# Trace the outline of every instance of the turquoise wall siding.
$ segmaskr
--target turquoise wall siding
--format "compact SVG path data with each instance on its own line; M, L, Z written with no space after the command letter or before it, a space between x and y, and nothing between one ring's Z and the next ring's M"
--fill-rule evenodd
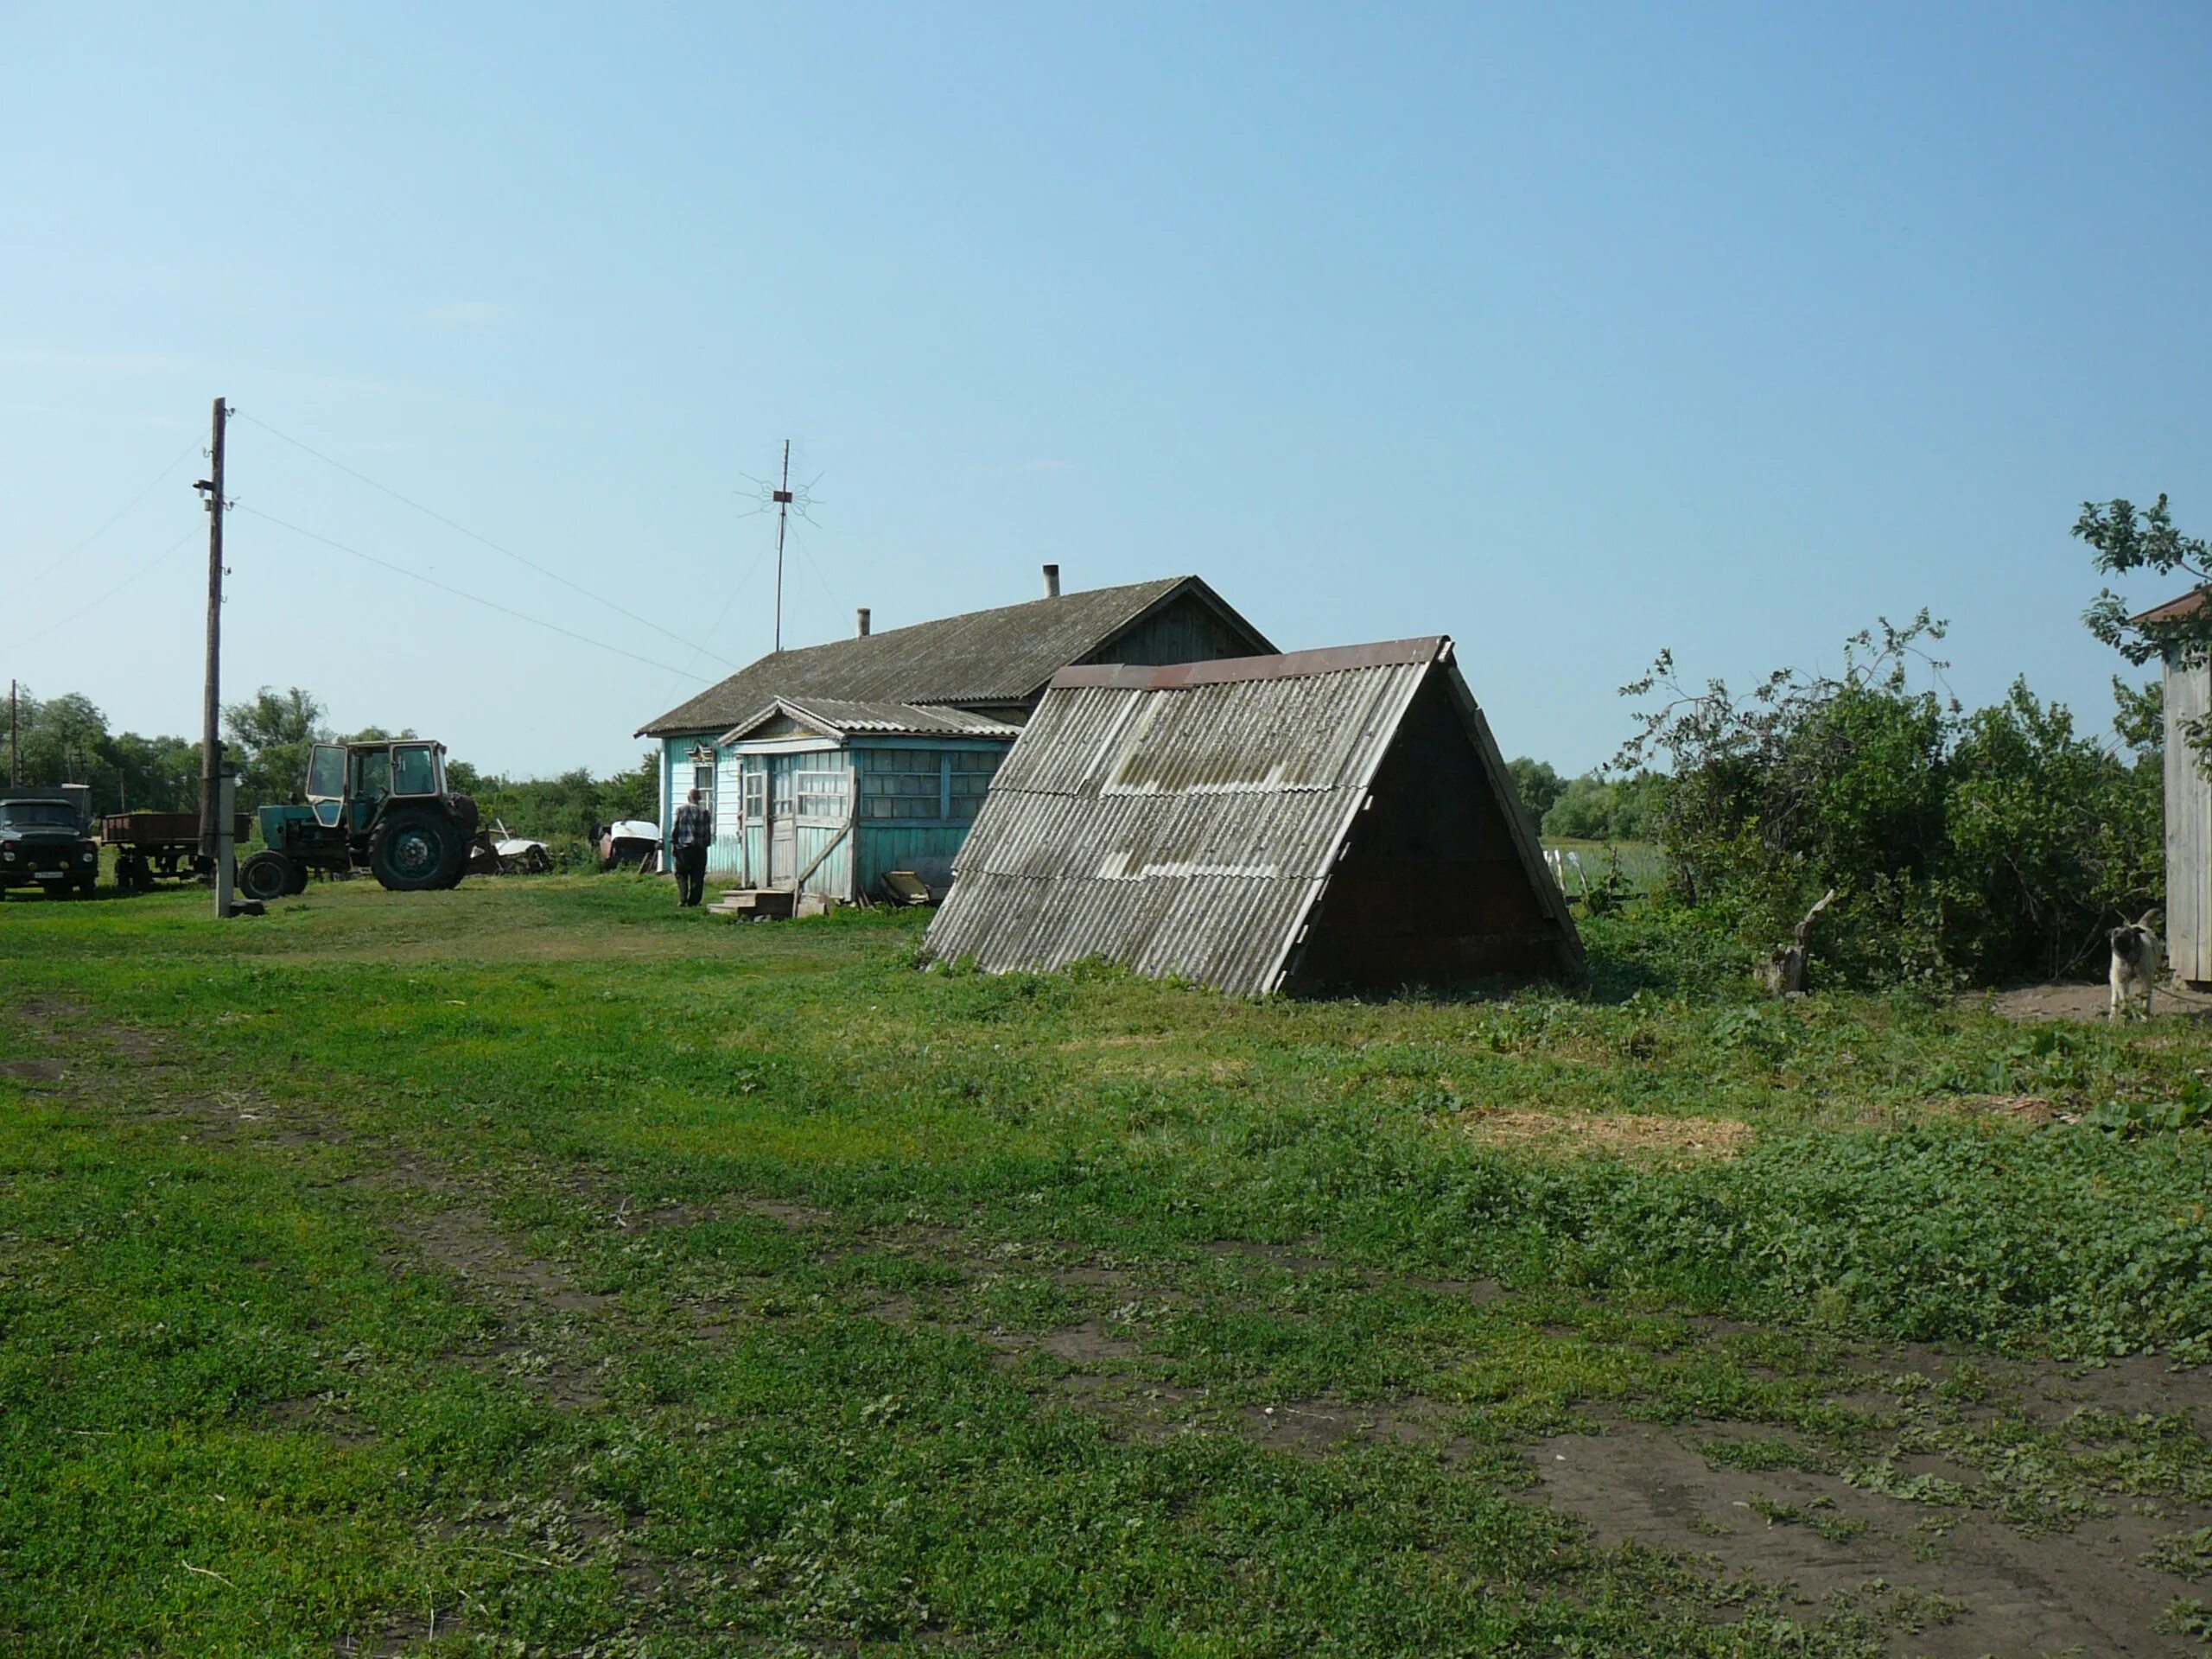
M883 874L894 870L911 871L937 887L950 883L952 859L964 840L992 776L1009 745L979 740L922 740L895 743L887 741L856 748L859 813L855 823L856 894L875 895Z
M718 733L694 733L665 738L660 747L660 807L658 821L663 835L663 869L672 868L669 841L672 833L674 812L696 783L699 764L692 758L699 747L715 748ZM709 875L729 877L736 873L741 855L733 837L734 817L725 828L725 813L733 811L725 789L723 773L728 757L717 749L713 760L706 764L712 775L708 784L715 816L715 842L709 850L708 866Z
M883 739L848 747L772 740L717 749L712 766L716 838L709 857L709 876L730 886L784 887L811 864L803 890L846 903L876 893L886 872L909 869L938 887L950 882L952 862L1007 744L982 741ZM686 734L662 744L662 822L665 836L676 806L693 784L693 750L710 736Z

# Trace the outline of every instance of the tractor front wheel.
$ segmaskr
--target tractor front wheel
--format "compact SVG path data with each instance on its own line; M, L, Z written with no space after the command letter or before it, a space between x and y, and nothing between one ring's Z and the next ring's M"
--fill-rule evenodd
M381 886L390 891L415 892L435 890L452 886L465 858L467 840L455 825L438 815L420 810L402 812L386 819L376 830L369 848L369 868Z
M294 871L293 861L279 851L265 850L251 856L238 868L236 880L238 891L248 899L264 903L272 901L290 892Z

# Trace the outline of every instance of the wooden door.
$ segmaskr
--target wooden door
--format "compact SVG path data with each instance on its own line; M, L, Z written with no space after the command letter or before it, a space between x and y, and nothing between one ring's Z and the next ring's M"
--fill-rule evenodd
M787 883L797 874L795 772L798 756L780 755L769 758L767 821L768 824L766 887L773 887Z

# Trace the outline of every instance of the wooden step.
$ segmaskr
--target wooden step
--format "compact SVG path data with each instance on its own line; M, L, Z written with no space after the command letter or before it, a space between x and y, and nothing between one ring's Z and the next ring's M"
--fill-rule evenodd
M794 896L790 891L782 889L733 889L724 891L717 903L709 907L710 913L753 918L788 918L793 913Z

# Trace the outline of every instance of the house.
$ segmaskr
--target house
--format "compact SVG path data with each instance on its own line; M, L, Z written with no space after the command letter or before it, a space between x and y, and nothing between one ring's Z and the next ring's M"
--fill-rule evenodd
M1147 664L1273 652L1271 643L1199 578L1190 575L1062 594L1056 566L1046 565L1043 598L875 632L863 610L854 638L768 655L642 728L661 754L661 823L672 824L674 804L693 786L709 791L717 827L709 873L740 886L793 889L845 900L875 893L885 872L908 869L941 887L995 770L1057 671L1077 663Z
M2197 654L2168 649L2163 665L2164 772L2166 899L2164 933L2172 976L2196 988L2212 983L2212 783L2189 739L2189 725L2212 711L2212 665ZM2138 626L2179 620L2202 609L2206 599L2200 589L2133 619Z
M1580 943L1561 894L1548 873L1487 722L1459 673L1448 638L1428 639L1171 666L1077 665L1058 673L998 772L979 817L954 860L958 879L928 931L931 951L994 971L1056 969L1092 956L1246 995L1338 986L1392 987L1492 975L1568 972L1581 962Z

